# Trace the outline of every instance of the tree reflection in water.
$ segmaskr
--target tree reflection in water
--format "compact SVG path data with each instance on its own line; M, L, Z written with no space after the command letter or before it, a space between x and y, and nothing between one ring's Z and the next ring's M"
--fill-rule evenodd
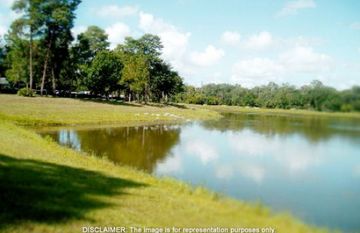
M129 165L151 173L157 163L166 157L169 153L171 148L179 142L180 134L180 127L161 125L157 125L155 126L127 127L115 128L106 128L87 130L70 130L64 129L57 132L45 133L61 144L79 150L95 154L99 156L105 156L116 163Z

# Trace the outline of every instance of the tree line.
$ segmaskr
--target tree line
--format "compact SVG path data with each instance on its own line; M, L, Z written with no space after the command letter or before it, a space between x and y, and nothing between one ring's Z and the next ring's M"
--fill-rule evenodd
M209 84L201 87L185 86L182 77L167 63L161 58L161 54L163 46L159 37L151 34L146 34L138 38L127 37L122 44L117 45L115 49L109 49L110 45L108 36L102 28L95 26L89 26L84 33L80 33L75 39L71 33L76 15L75 11L82 0L16 0L11 8L21 16L13 22L8 32L0 43L0 77L4 76L11 82L10 90L19 90L20 95L33 96L35 91L41 95L50 95L71 96L71 92L82 93L89 93L95 97L118 97L128 100L164 102L171 101L197 104L220 105L228 105L288 109L292 108L311 109L322 111L360 111L360 86L355 86L346 90L340 91L316 81L298 88L288 84L279 85L274 83L252 88L245 88L240 85L222 84Z
M124 43L111 50L107 35L104 30L96 26L89 26L85 32L79 34L75 40L71 32L74 25L75 11L81 1L77 0L15 0L12 9L22 15L12 23L8 32L5 36L5 43L0 49L0 76L6 76L14 88L26 87L19 92L25 95L33 95L34 89L41 95L47 94L67 96L74 91L88 91L94 96L102 96L107 98L111 96L123 97L129 100L148 101L166 101L175 94L183 90L183 80L173 68L161 58L161 51L163 47L159 37L155 35L146 34L137 39L126 37Z
M345 112L356 111L360 111L360 86L354 86L348 90L339 91L334 88L325 85L319 81L315 80L309 84L298 88L288 84L279 85L271 82L267 85L259 86L252 88L245 88L240 85L222 84L210 84L197 88L193 86L186 86L185 91L176 96L176 101L181 102L195 104L222 105L244 106L268 108L297 109L310 109L320 111L341 111Z

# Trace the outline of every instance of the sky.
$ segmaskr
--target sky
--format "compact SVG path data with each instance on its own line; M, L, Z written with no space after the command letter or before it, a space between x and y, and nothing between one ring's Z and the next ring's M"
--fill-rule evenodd
M340 89L348 88L354 85L360 85L360 1L355 0L240 0L114 0L83 0L78 9L73 32L74 36L84 31L89 25L96 25L106 30L112 48L124 41L125 36L139 37L145 33L159 34L163 44L163 59L171 64L173 68L179 72L187 84L198 86L209 83L224 83L239 84L245 87L252 87L270 82L288 83L299 87L316 79L327 85ZM6 33L10 24L17 16L10 8L14 0L0 0L0 36Z

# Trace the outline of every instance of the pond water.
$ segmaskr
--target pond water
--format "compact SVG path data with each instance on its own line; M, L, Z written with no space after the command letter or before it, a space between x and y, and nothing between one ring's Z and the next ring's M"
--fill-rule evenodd
M106 156L117 163L133 166L159 176L171 176L195 185L201 185L218 192L243 200L263 203L276 211L289 212L310 224L340 229L349 232L360 230L360 121L326 118L277 116L246 114L227 114L221 120L215 121L197 122L180 125L157 125L153 126L86 129L60 129L53 131L41 132L42 135L49 135L59 143L82 151L91 152L101 156Z

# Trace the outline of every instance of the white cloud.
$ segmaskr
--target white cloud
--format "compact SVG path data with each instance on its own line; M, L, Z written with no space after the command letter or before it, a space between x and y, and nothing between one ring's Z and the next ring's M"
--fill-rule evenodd
M254 59L241 60L237 62L233 65L232 73L233 73L232 77L232 81L241 83L243 86L251 87L266 83L270 81L275 81L278 77L278 76L284 72L284 68L279 64L275 61L267 58L252 58Z
M0 5L8 7L11 7L13 4L15 0L0 0Z
M294 0L296 1L291 1L286 3L284 7L279 11L277 15L280 16L296 15L297 14L299 10L309 8L315 8L316 6L316 4L314 0Z
M280 39L280 41L278 42L282 47L287 46L293 47L298 46L316 46L323 45L325 41L324 39L317 37L309 37L299 36L297 37L285 39Z
M335 66L333 59L328 55L315 52L312 47L304 46L296 46L278 55L278 57L273 59L267 58L260 58L258 57L249 59L239 60L233 65L231 78L233 82L240 82L243 86L251 87L267 83L271 81L279 82L292 76L300 74L309 73L316 75L333 70Z
M273 40L272 36L269 32L265 31L264 31L257 34L250 36L244 44L244 47L250 49L264 49L269 47L273 44Z
M353 22L350 26L350 28L356 30L360 30L360 22Z
M221 39L221 41L224 43L232 46L237 45L239 44L241 37L241 36L238 32L232 31L226 31L222 34Z
M213 65L219 61L225 54L225 52L221 49L219 49L215 47L212 45L208 45L204 52L200 52L196 51L191 53L190 55L190 59L193 64L200 66L209 66Z
M232 178L234 174L234 170L232 166L228 165L220 165L215 168L215 175L217 178L226 180Z
M279 57L279 61L285 68L294 72L311 72L326 71L331 69L332 65L332 61L331 57L325 54L318 53L314 52L312 48L303 46L298 46L283 53Z
M217 159L218 157L218 153L215 147L212 146L212 145L200 140L190 141L186 146L186 150L190 153L199 158L200 160L203 164L207 164L209 162Z
M264 140L258 137L251 137L253 136L245 137L240 137L238 134L232 133L229 136L228 140L230 145L235 151L237 155L237 156L241 156L246 155L244 156L258 157L262 157L264 152L264 151L263 147L258 145L263 145L264 141ZM244 133L250 134L249 132L245 131Z
M262 166L253 164L241 164L239 168L241 174L251 179L258 184L260 184L262 183L264 178L265 178L265 170Z
M183 169L182 163L181 156L170 156L172 157L168 157L165 161L158 164L157 167L157 172L160 174L169 174L179 172L181 172Z
M0 26L0 37L1 37L5 34L7 30L6 27L5 27L1 25Z
M319 148L304 149L300 151L296 149L296 146L292 145L285 146L283 137L275 137L271 140L268 139L266 135L260 135L249 130L244 130L241 134L237 133L233 133L229 135L229 139L230 147L234 149L237 157L243 157L252 156L249 163L247 157L240 165L240 170L242 174L250 177L251 174L254 180L260 182L266 170L263 163L267 161L263 159L272 154L278 164L286 170L290 174L295 175L298 173L306 173L308 169L316 166L322 162L323 151ZM250 169L246 171L246 167L250 167ZM314 156L314 154L318 154L320 156ZM281 154L277 153L282 150ZM317 153L313 153L315 149Z
M110 5L107 5L103 6L98 10L96 12L97 15L103 17L107 17L119 19L127 16L131 16L137 14L138 10L138 8L134 6L128 6Z
M110 44L110 48L115 48L118 44L123 42L125 37L130 35L130 28L125 24L121 22L118 22L106 28L105 31L108 35L108 37Z
M0 12L0 36L4 35L8 30L10 25L13 21L21 16L21 13L17 13L13 11L11 11L6 14L1 14ZM9 4L11 5L13 3L5 3L8 1L3 1L3 4ZM7 2L12 2L10 1L9 1Z
M162 57L173 65L175 69L180 69L184 68L184 61L191 33L187 32L183 32L176 27L166 22L161 19L155 17L151 14L143 12L139 12L139 27L143 32L156 34L160 37L164 47Z
M82 25L78 26L76 26L73 28L71 30L73 37L75 38L81 33L85 32L87 29L87 27Z

